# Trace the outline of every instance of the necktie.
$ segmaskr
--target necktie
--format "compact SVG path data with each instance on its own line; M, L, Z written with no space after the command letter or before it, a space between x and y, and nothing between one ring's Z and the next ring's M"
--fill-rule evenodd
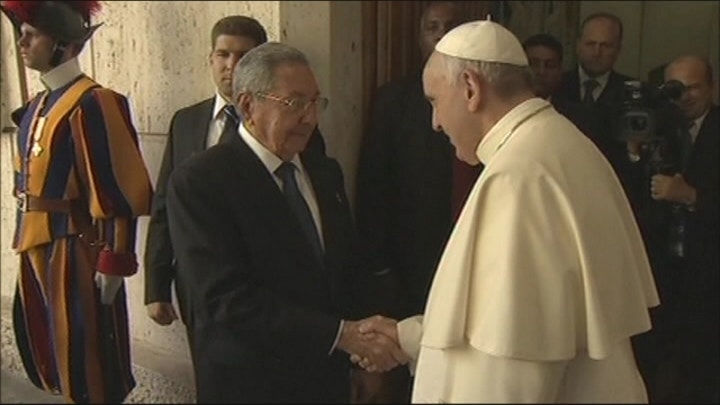
M239 117L235 110L234 106L230 104L226 104L222 110L225 116L225 122L222 133L219 139L219 143L224 143L229 141L234 136L238 136L237 132L239 121Z
M298 187L295 177L295 167L294 163L284 162L275 171L276 175L283 181L283 192L293 212L298 219L303 230L314 251L318 258L322 258L323 254L319 236L310 210Z
M584 95L582 100L582 104L586 106L593 106L595 101L593 94L594 89L598 87L599 83L594 79L588 79L583 83L584 91L585 89Z

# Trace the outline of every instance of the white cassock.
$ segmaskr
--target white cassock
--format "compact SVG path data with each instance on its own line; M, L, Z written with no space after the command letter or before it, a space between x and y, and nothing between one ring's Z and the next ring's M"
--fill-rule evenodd
M494 126L478 146L477 155L486 167L474 186L450 238L434 278L424 315L404 320L398 326L402 348L416 358L413 403L462 402L647 402L645 387L636 366L629 338L652 328L647 308L660 304L641 236L622 188L610 165L587 137L543 100L534 97L515 107Z

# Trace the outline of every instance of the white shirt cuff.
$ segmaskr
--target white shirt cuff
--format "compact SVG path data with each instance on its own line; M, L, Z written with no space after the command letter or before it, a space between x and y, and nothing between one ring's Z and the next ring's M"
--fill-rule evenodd
M340 338L343 328L344 324L344 320L341 320L339 326L335 339L328 354L329 355L331 355L335 350Z

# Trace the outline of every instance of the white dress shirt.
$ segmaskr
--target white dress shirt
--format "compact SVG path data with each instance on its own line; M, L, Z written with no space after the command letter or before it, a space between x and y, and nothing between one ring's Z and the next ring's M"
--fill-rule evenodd
M229 102L217 92L216 92L212 116L207 133L206 144L206 148L209 148L217 144L222 134L227 117L222 110Z

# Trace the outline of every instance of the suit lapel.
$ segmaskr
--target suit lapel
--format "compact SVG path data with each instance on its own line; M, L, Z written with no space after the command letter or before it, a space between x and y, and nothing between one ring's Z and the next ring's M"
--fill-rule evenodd
M212 118L212 112L214 104L214 97L201 103L196 110L193 112L195 116L194 118L193 139L192 149L191 153L196 153L205 150L208 133L209 125Z
M344 198L341 194L332 187L334 181L329 176L332 172L329 170L324 170L323 163L318 157L311 154L302 154L301 159L310 179L314 191L321 217L322 228L325 250L327 256L327 251L328 243L332 244L332 222L330 218Z
M605 87L602 92L598 97L597 102L609 102L620 99L616 95L624 88L624 84L621 78L613 71L611 71L608 77L608 80Z
M720 134L713 133L712 129L718 127L716 120L720 119L719 114L720 108L712 105L700 128L691 150L688 162L688 165L697 160L697 156L705 149L717 148L717 139L713 146L713 137L718 137Z
M304 263L311 273L318 275L322 273L322 265L317 259L309 242L306 238L299 223L295 217L273 177L258 157L242 139L239 135L226 143L237 149L240 155L238 160L242 166L238 186L246 190L244 198L250 199L254 217L265 222L267 232L271 233L279 246L286 246L298 259L299 263ZM319 193L317 188L314 180L315 193ZM323 210L322 204L319 210Z
M332 167L328 167L324 156L309 150L308 153L301 154L301 159L311 181L317 202L321 218L323 240L324 244L324 261L323 266L325 278L332 292L337 284L337 274L335 274L335 263L342 262L337 256L342 249L336 246L336 242L348 237L337 233L348 231L338 224L337 218L341 217L341 211L347 203L345 193L336 187L338 183L333 177L337 172Z

